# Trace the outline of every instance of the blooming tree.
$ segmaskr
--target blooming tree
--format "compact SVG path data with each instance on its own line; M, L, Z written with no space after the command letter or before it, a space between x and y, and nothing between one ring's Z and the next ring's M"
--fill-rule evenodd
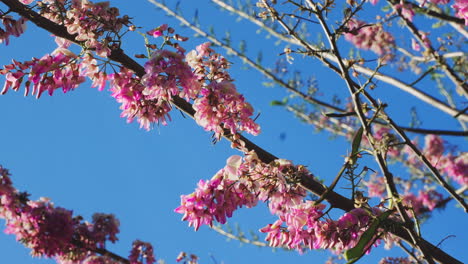
M89 84L101 91L107 89L120 106L121 114L128 122L137 121L142 129L150 130L156 125L169 125L172 111L176 108L193 118L199 126L213 135L213 141L228 140L239 153L226 158L226 164L211 179L199 181L193 193L182 195L180 206L174 210L196 230L205 224L225 235L246 242L253 242L214 225L223 224L241 207L252 208L264 202L276 221L264 224L259 232L264 234L266 243L255 243L267 247L291 249L302 252L325 248L334 256L329 262L356 262L382 243L388 248L401 247L408 255L400 258L385 257L379 263L463 263L433 242L425 239L422 221L431 217L434 209L448 206L447 210L468 210L465 193L468 185L468 155L459 143L452 143L448 137L466 137L467 101L468 96L466 46L468 18L468 1L402 1L396 0L380 1L285 1L261 0L253 4L247 2L237 6L229 1L212 0L213 4L246 20L280 42L281 53L273 68L268 68L261 59L253 60L243 46L237 50L229 38L220 39L212 32L204 31L198 20L190 22L181 13L162 2L149 1L206 40L192 48L185 42L189 39L167 24L143 28L109 2L92 2L85 0L1 0L0 19L0 43L11 45L27 30L36 27L50 32L57 45L47 54L24 61L14 59L0 70L4 80L2 94L22 90L26 96L52 96L60 90L66 93ZM0 216L6 223L5 233L13 235L36 256L52 258L59 263L156 263L152 243L135 240L127 257L107 249L106 242L116 243L120 221L112 214L95 213L89 221L68 209L57 206L48 199L31 200L27 192L14 188L9 170L0 166ZM290 93L284 100L273 100L272 105L284 108L306 123L348 140L350 150L334 179L321 179L305 166L268 152L245 135L256 136L261 132L256 110L239 91L230 71L232 65L228 57L221 55L223 51L241 59L250 67L268 79L266 85L278 85ZM392 102L385 102L380 90L396 88L444 113L456 129L422 128L417 124L402 127L392 114ZM343 82L336 96L326 96L301 68L300 58L315 58ZM135 54L127 53L121 44L128 38L143 35L145 53ZM177 262L197 263L197 256L180 253ZM365 10L377 10L380 15L369 17ZM401 79L394 76L397 71L405 72ZM448 33L429 32L431 27ZM418 88L419 84L437 89ZM336 186L347 186L344 192ZM321 39L313 39L320 31Z

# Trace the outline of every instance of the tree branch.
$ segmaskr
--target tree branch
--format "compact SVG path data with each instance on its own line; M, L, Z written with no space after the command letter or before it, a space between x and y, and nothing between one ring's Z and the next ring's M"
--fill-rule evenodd
M415 36L420 43L438 64L442 70L456 86L457 90L461 90L467 97L468 95L468 84L458 76L452 67L446 63L444 57L439 54L433 47L431 43L425 41L422 35L415 25L407 18L401 14L401 9L396 8L397 2L394 0L389 0L392 6L413 36Z
M29 19L38 26L45 29L55 35L69 40L76 43L81 44L81 42L77 41L74 36L68 33L65 27L48 20L27 7L15 0L0 0L5 4L14 12ZM125 67L131 69L140 77L145 74L144 68L131 58L124 53L122 49L113 49L109 57L110 59L120 63ZM334 207L349 211L355 208L352 201L335 192L331 191L327 196L326 200ZM254 150L262 162L269 163L278 158L256 145L241 135L240 139L245 142L245 147L249 150ZM314 193L320 195L326 191L326 187L310 176L304 176L301 180L301 186ZM451 263L461 263L443 251L424 240L420 240L423 245L431 250L433 255L438 259L447 260ZM191 104L179 97L174 97L172 103L183 112L193 117L194 111ZM410 240L408 233L401 228L394 230L393 233L405 240ZM234 136L227 133L224 135L228 140L233 141ZM106 255L106 252L101 253Z
M458 119L463 122L468 122L468 114L463 113L459 115L460 110L453 108L436 98L396 78L379 72L375 73L375 71L371 69L354 63L352 65L348 62L344 60L346 66L352 66L353 70L368 76L372 76L376 79L386 83L414 96L420 100ZM310 47L314 47L311 50L318 59L326 59L335 63L338 63L336 57L331 52L320 52L320 48L308 43L308 45L303 45L303 41L299 41L295 38L287 37L287 35L282 34L274 30L264 23L246 13L231 6L219 0L211 0L216 4L223 8L244 18L265 30L271 35L282 41L305 48Z

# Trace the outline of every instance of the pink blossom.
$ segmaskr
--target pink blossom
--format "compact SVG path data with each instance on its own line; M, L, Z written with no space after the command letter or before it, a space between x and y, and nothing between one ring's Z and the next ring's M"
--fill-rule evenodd
M394 40L393 36L389 33L384 31L381 25L369 25L362 21L351 19L348 23L349 32L344 34L346 39L353 44L358 48L366 50L370 50L379 55L387 55L387 60L392 52L392 47L394 47Z
M263 164L254 153L248 153L242 161L239 156L233 156L228 159L226 167L222 169L209 181L200 181L194 193L181 196L181 205L175 211L184 215L182 219L187 221L197 230L202 225L212 225L214 220L224 224L227 217L231 217L234 210L243 206L250 207L255 205L258 200L268 202L269 211L279 217L276 221L260 229L261 233L266 233L266 239L271 247L285 247L301 251L305 248L311 248L333 249L334 253L353 247L372 219L371 214L378 215L382 212L374 207L370 212L360 208L355 209L345 214L337 220L325 219L323 210L326 206L306 199L306 191L290 180L301 175L308 177L314 177L302 166L295 166L289 161L280 159L268 164Z
M370 177L369 181L364 181L363 183L368 189L368 195L371 197L375 197L384 198L385 191L386 189L385 185L385 181L383 177L378 177L377 174L372 174L371 179Z
M443 161L441 165L444 171L448 176L450 178L454 180L459 184L463 186L468 185L468 152L464 152L458 156L448 155Z
M147 34L152 36L156 38L162 36L164 31L166 31L168 29L168 25L166 24L164 24L154 29L147 32Z
M214 131L218 139L224 132L223 128L229 129L232 134L241 131L245 131L256 136L260 131L260 127L252 120L253 110L250 104L246 102L244 97L238 93L232 79L226 70L229 68L229 63L225 58L214 52L210 47L211 43L205 43L198 46L195 51L189 52L186 56L187 63L192 67L195 74L202 83L202 87L199 98L195 99L193 106L196 111L195 118L197 123L209 131ZM203 80L207 79L207 83Z
M209 181L200 180L195 192L191 194L181 196L181 206L175 209L175 212L183 214L182 220L189 221L189 226L193 226L197 231L202 224L211 226L215 220L222 224L226 223L227 217L231 217L234 211L238 208L243 206L252 207L258 202L254 194L250 193L246 187L241 184L234 184L228 177L223 168Z
M455 4L452 6L455 10L456 12L456 16L465 20L465 25L468 26L468 0L455 0Z
M413 38L412 39L411 46L413 50L418 51L420 51L421 47L417 41Z
M48 54L39 59L34 58L30 61L23 62L23 63L14 61L14 63L9 65L4 66L4 70L0 71L0 74L5 74L7 78L2 93L6 93L10 87L17 92L27 72L26 70L29 70L27 81L25 84L25 95L27 95L31 84L33 85L32 94L35 94L39 98L46 90L51 96L56 89L62 88L63 92L67 92L76 88L80 84L85 81L84 77L80 75L79 69L79 65L72 61L77 56L72 53L64 52L57 52L53 54Z
M411 6L406 4L401 3L396 5L395 4L395 8L400 11L401 15L406 19L410 21L413 21L413 18L415 14L414 11Z
M37 256L56 258L58 263L65 264L77 263L112 264L117 263L105 257L98 257L90 253L94 249L98 247L104 247L106 241L115 242L117 239L116 235L118 232L118 221L113 215L99 214L93 215L93 223L83 222L81 216L73 216L72 211L59 207L55 207L53 203L47 198L42 198L37 201L28 200L27 194L21 193L13 187L7 170L0 166L0 218L4 218L6 225L5 233L15 235L16 239L32 250L32 255Z
M421 214L423 211L427 210L431 211L434 210L437 205L443 198L441 194L436 191L432 189L428 190L420 190L417 196L412 193L408 193L404 195L403 200L406 204L412 208L416 214L417 215Z
M444 143L441 137L440 137L436 135L427 135L425 138L425 146L423 152L429 160L430 160L434 163L436 163L442 156L445 150L444 147Z
M22 34L23 34L26 28L26 23L27 19L23 17L17 20L13 19L11 16L7 15L2 15L0 16L0 20L4 26L3 30L0 26L0 44L4 42L7 46L9 43L9 37L12 36L18 37Z
M146 74L142 77L142 83L146 86L142 93L145 95L145 99L150 100L156 99L168 101L172 99L172 96L179 96L188 100L196 98L201 88L197 78L193 73L191 69L187 63L183 61L184 57L180 54L166 50L157 50L152 55L149 61L145 65ZM183 89L179 89L180 86Z
M434 4L447 4L451 1L449 0L430 0L428 1ZM424 0L420 5L420 6L424 6L425 4L428 0Z
M154 256L153 247L150 243L144 242L139 240L135 240L132 245L132 249L129 258L130 264L152 264L156 262L156 260ZM144 262L139 260L144 259L147 260Z
M160 100L145 100L145 97L142 92L145 88L141 83L140 78L136 76L133 72L125 68L121 68L121 72L107 76L111 81L111 87L112 95L121 105L120 109L122 110L121 116L127 118L127 122L132 122L136 117L141 127L149 130L152 123L162 123L163 125L167 124L167 119L170 119L169 113L172 108L168 101Z

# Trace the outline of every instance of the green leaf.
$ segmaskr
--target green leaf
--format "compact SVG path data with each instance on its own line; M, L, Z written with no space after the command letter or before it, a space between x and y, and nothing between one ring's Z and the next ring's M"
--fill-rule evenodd
M392 9L391 6L388 5L383 7L380 9L384 12L388 12Z
M357 155L359 152L361 142L363 134L363 129L361 126L358 131L356 133L353 139L352 145L351 158L354 165L357 159Z
M272 87L276 84L273 82L262 82L262 85L266 87Z
M275 100L270 102L270 106L283 106L284 104L280 101Z
M353 263L360 259L364 254L366 250L366 246L370 243L376 234L381 222L387 219L393 212L393 210L389 210L376 217L370 226L361 236L358 242L355 247L345 251L344 256L345 260L348 261L347 264Z
M275 100L270 102L270 106L283 106L287 104L288 100L289 99L285 98L281 101Z
M442 21L439 21L439 22L432 24L432 28L435 29L440 27L446 24Z

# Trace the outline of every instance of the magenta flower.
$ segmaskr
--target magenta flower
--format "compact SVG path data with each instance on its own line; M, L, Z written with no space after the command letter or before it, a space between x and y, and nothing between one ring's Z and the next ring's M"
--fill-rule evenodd
M388 59L392 53L392 49L395 45L393 36L389 33L383 30L382 26L378 25L367 25L366 22L352 19L348 23L349 33L345 33L345 39L350 42L358 48L366 50L370 50L379 55L387 55Z

